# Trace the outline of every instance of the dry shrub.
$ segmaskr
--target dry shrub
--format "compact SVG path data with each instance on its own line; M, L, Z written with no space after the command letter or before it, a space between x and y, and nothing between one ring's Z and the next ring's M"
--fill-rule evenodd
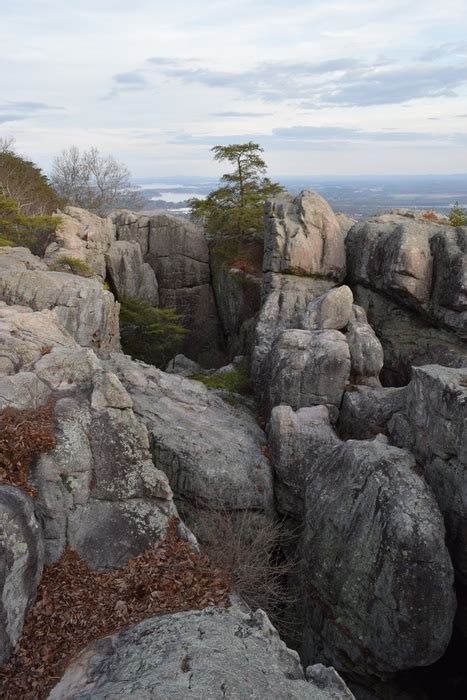
M8 408L0 413L0 481L9 484L18 486L31 496L35 496L35 491L28 482L28 469L31 463L40 453L52 450L56 444L53 419L54 407L53 401L35 409L21 410Z
M439 220L438 216L437 215L434 211L428 211L430 212L425 212L422 216L422 218L428 221L434 222L438 222Z
M254 610L260 608L264 610L281 633L286 633L287 624L287 610L295 600L295 594L289 585L291 575L295 567L292 544L296 533L287 529L285 523L268 521L262 516L252 511L233 511L221 506L197 509L186 516L186 521L198 539L201 547L213 564L228 572L231 578L233 589Z
M195 553L187 542L179 539L175 517L170 524L165 539L139 556L129 561L122 569L106 572L94 572L70 549L66 550L58 562L46 567L38 591L37 600L27 617L21 640L9 664L0 670L0 697L4 700L40 700L47 697L51 687L56 684L73 657L92 641L157 614L204 608L210 605L226 606L231 584L228 575L211 564L207 557Z

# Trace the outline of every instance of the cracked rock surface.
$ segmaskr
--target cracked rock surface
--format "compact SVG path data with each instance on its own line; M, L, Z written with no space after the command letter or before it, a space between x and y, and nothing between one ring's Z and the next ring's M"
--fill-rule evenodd
M319 666L307 668L307 681L297 654L282 642L263 611L259 610L255 613L244 612L236 607L228 609L209 608L202 611L180 613L152 618L114 635L95 642L82 652L69 667L62 679L49 695L49 700L99 700L128 697L180 700L245 700L352 700L353 696L335 671Z

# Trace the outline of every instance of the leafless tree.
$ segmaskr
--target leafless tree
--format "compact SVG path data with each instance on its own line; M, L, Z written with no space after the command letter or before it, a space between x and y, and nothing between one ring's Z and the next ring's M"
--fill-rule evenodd
M71 146L60 153L54 160L51 178L52 183L59 196L70 205L85 208L101 216L105 216L119 208L138 209L141 205L139 194L131 184L130 173L126 166L118 162L111 156L104 156L99 153L98 149L92 148L81 152L76 146Z
M14 149L15 141L14 137L0 137L0 154L5 153L14 153L15 147Z

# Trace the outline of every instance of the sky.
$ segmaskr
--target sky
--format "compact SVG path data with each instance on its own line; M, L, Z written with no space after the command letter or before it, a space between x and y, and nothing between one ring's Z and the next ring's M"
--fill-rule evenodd
M52 0L15 0L2 6L0 25L0 136L14 136L18 150L49 172L54 156L72 143L83 149L92 146L126 164L134 177L188 176L214 176L224 171L226 166L212 161L211 146L252 140L262 145L270 174L315 176L453 173L467 173L467 14L464 0L207 0L198 3L191 0L81 0L75 3Z

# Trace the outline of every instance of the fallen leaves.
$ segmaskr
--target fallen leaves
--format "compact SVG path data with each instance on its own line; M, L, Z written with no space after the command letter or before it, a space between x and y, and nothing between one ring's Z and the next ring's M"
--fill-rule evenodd
M28 468L34 458L39 454L53 449L56 444L53 419L53 401L37 409L20 410L8 408L0 413L0 482L21 487L30 496L35 497L35 491L28 481Z
M100 572L91 571L85 562L73 550L67 549L58 562L45 568L35 604L28 614L20 642L9 664L0 670L0 696L5 700L42 700L58 681L71 659L91 641L157 614L204 608L210 605L222 606L227 604L230 587L230 579L226 572L213 566L206 556L195 553L187 542L179 539L176 531L177 521L172 519L165 539L139 556L129 561L125 567L116 571Z

